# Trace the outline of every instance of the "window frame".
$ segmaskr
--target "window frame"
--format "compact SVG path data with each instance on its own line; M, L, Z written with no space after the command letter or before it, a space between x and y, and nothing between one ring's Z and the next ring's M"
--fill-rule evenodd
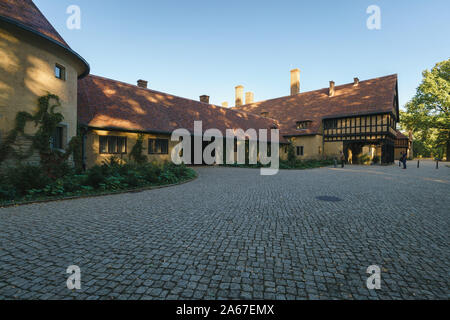
M304 146L296 146L296 155L299 156L304 156ZM302 152L299 152L300 151Z
M61 125L58 125L53 133L51 137L51 149L58 150L63 150L65 147L64 139L65 133L64 134L65 127ZM59 136L58 139L54 139L58 136ZM59 142L58 144L56 143Z
M308 129L311 125L312 121L297 121L296 124L296 130L303 130Z
M148 141L148 154L151 155L168 155L169 153L169 139L163 138L149 138ZM153 149L153 145L150 144L154 142L154 147ZM158 145L159 142L160 144Z
M56 78L61 80L64 81L66 80L66 68L63 66L57 63L55 63L54 73L55 77ZM57 69L59 69L59 77L57 74Z
M125 136L103 135L99 137L99 154L104 155L120 155L127 154L127 137ZM111 151L111 147L109 143L115 140L115 144L114 149L118 150L116 151ZM119 151L120 142L119 144L120 139L122 142L122 146L124 149L124 151ZM106 139L106 143L104 143L105 141ZM103 144L102 142L103 139Z

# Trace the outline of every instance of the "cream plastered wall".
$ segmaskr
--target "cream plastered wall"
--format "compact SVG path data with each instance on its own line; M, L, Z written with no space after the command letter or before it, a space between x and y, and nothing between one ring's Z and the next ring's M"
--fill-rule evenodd
M79 64L63 49L45 40L42 40L37 36L0 21L0 132L2 136L14 128L15 118L18 111L25 111L33 113L37 110L38 98L49 93L59 96L62 106L56 110L64 115L64 122L67 127L67 141L76 135L77 123L77 81ZM66 81L55 78L54 69L56 63L66 67ZM35 132L35 126L27 125L26 131L29 135Z
M323 137L320 135L313 135L309 136L303 136L291 137L290 140L295 150L295 155L296 153L297 146L304 146L304 151L303 156L297 156L297 159L303 160L312 159L319 159L323 157Z
M324 150L325 156L330 157L338 157L339 160L340 158L341 152L343 152L343 142L341 141L335 141L333 142L325 142L324 145Z
M138 133L132 133L116 131L96 130L90 130L87 134L85 147L86 155L86 166L89 168L95 165L101 165L106 160L112 156L115 156L125 161L129 161L129 155L133 147L137 143ZM147 156L147 160L151 162L155 161L161 163L167 161L171 161L171 150L180 142L172 141L170 139L170 135L158 134L144 134L144 140L143 144L144 148L143 155ZM127 137L127 154L100 154L99 136L118 136ZM148 139L154 139L158 138L169 140L169 147L168 154L148 154Z

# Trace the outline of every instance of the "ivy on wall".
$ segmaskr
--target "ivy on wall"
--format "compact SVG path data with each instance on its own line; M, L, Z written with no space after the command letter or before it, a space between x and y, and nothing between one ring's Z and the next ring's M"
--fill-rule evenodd
M133 147L131 151L129 156L131 160L133 160L138 164L142 164L146 162L147 161L147 157L143 154L144 149L145 149L143 145L144 141L144 134L140 133L139 132L136 143Z
M72 138L65 149L61 151L51 148L51 139L57 127L64 119L61 113L55 110L62 105L58 96L50 93L39 98L37 111L33 114L24 111L18 112L16 116L14 129L9 132L5 138L0 144L0 164L9 158L15 159L21 161L28 159L36 152L39 156L41 166L49 177L53 177L57 176L61 166L65 165L72 153L76 168L81 168L81 139L78 135ZM19 135L31 141L30 147L24 152L14 147ZM28 122L32 122L37 129L34 134L26 134L25 129Z

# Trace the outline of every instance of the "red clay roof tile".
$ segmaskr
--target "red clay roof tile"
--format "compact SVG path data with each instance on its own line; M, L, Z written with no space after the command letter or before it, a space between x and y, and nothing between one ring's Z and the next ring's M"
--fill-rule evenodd
M255 115L233 110L148 89L97 76L91 75L78 81L78 118L80 123L95 128L101 128L148 132L160 132L169 133L178 128L184 128L193 133L194 121L202 120L203 130L216 128L225 133L225 129L270 129L276 125L276 121ZM284 141L280 136L280 140Z
M394 107L394 99L396 91L397 81L397 75L390 75L388 76L362 81L356 86L352 83L335 87L335 96L329 97L328 92L328 88L302 93L292 96L282 97L254 103L233 108L234 110L238 110L259 115L264 112L268 112L269 117L277 120L280 125L280 131L282 135L309 135L318 133L323 119L336 117L378 113L385 112L392 112L396 114ZM311 126L307 129L297 130L296 125L297 121L306 121L311 120Z
M50 38L64 46L70 48L68 44L64 40L49 22L37 7L31 0L0 0L0 15L9 19L20 23L25 26Z

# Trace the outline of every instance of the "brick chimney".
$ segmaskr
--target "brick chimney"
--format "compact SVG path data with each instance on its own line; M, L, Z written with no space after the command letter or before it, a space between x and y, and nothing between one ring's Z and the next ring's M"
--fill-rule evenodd
M222 102L222 107L227 108L228 108L228 102Z
M334 81L330 81L329 94L330 97L333 97L335 93L335 83Z
M291 86L290 84L291 90L291 95L294 95L299 94L300 90L300 70L298 69L294 69L292 70L291 71Z
M209 104L209 99L211 98L207 95L204 95L200 96L200 101L204 103Z
M358 86L359 84L359 79L360 78L356 77L354 79L354 86Z
M248 104L253 103L254 99L254 95L253 92L246 92L245 97L245 104Z
M142 80L138 80L137 82L137 86L141 88L148 88L148 81Z
M243 102L244 87L241 85L235 87L235 107L242 106L244 101Z

